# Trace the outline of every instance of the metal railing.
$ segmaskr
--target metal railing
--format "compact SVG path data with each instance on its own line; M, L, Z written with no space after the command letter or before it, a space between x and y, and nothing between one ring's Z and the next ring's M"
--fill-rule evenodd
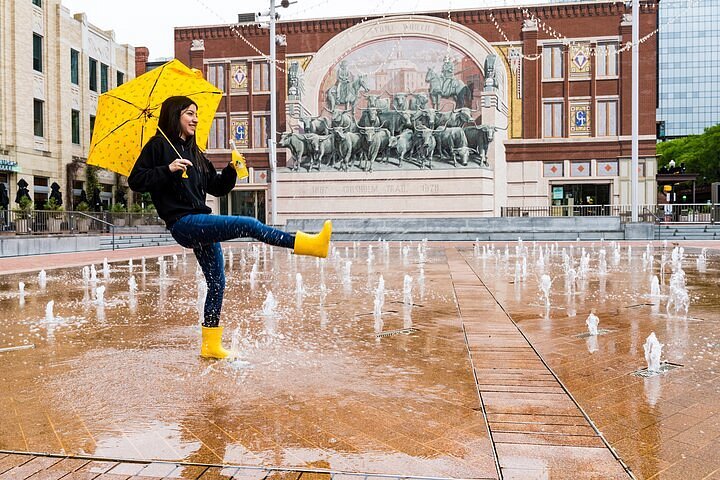
M720 223L720 204L673 204L659 205L639 205L639 221L650 223L692 223L709 224ZM556 206L501 207L501 217L545 217L568 216L619 216L624 224L631 221L631 205L578 205L572 206L562 205Z
M0 210L0 233L24 235L71 234L84 234L88 233L99 234L111 233L113 237L113 250L115 231L116 227L151 225L165 225L156 214L98 212L58 211L36 210L29 211L11 210Z

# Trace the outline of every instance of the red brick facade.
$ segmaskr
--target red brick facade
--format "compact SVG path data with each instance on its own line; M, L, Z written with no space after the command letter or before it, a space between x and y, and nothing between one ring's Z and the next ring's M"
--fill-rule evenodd
M590 158L615 158L629 155L631 127L631 66L632 48L620 54L617 64L617 79L597 79L595 73L595 56L591 57L590 78L585 80L570 80L567 70L560 81L543 80L542 61L523 60L521 138L506 145L507 162L531 160L566 160ZM523 31L523 20L528 18L520 8L505 8L451 12L450 19L474 31L496 47L507 43L493 23L494 18L511 43L521 45L526 56L542 53L542 42L555 40L541 25L547 25L570 40L603 37L620 39L617 46L621 47L631 40L631 28L628 22L623 23L623 15L631 13L624 2L562 4L528 7L527 11L540 21L541 28L533 31ZM617 140L594 141L594 132L587 138L564 142L560 139L542 139L543 98L563 98L566 120L569 113L569 100L574 97L588 98L593 106L597 96L618 95ZM177 28L175 32L175 56L192 67L203 68L204 59L260 59L259 54L233 32L229 26ZM374 17L281 22L277 26L277 33L287 36L287 46L277 47L277 57L281 62L289 55L312 55L337 34L364 21L371 21ZM657 88L657 36L652 35L640 46L640 136L640 156L655 156L655 128ZM218 110L230 113L241 111L253 119L253 112L269 110L269 94L226 95ZM269 51L268 31L252 24L237 27L246 39L264 53ZM641 3L640 38L656 29L658 2L652 1ZM277 70L278 100L278 131L284 131L286 78L283 72ZM251 167L267 168L267 153L253 152L247 155ZM192 40L204 40L204 51L191 51ZM567 45L562 48L566 70L570 61ZM227 155L213 155L219 166L227 160ZM447 19L447 12L422 14ZM252 69L248 68L248 86L253 84ZM285 164L282 152L279 156L279 165ZM229 85L227 69L225 85Z

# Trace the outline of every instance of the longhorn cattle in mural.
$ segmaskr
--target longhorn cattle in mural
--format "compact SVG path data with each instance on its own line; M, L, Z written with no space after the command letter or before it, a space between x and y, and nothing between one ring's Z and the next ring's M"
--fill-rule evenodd
M400 66L388 73L380 73L382 65L370 74L350 71L352 66L347 59L342 60L334 72L334 80L324 91L321 116L300 115L296 117L299 131L283 133L278 145L288 148L292 155L291 170L305 170L336 169L342 171L357 169L370 172L380 164L385 170L393 165L406 169L463 166L489 167L488 148L498 127L482 124L478 111L473 108L473 90L476 85L492 88L497 86L494 76L494 57L485 62L482 81L478 75L465 77L472 79L468 84L456 75L456 65L464 65L463 61L445 54L438 73L426 63L397 59ZM411 91L387 91L398 84L396 77L398 69L405 77L400 85L407 87L409 83L416 87ZM424 80L427 90L422 92L420 72L418 64L426 69Z

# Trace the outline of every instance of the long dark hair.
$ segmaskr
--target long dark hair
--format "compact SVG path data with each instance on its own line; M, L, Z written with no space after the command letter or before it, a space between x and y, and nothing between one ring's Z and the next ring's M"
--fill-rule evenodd
M170 139L179 139L181 132L180 117L182 112L193 104L198 109L198 105L191 99L185 96L173 96L168 98L162 103L158 123L158 130L161 130ZM207 171L206 161L204 156L198 147L196 142L195 135L189 137L191 144L191 150L196 161L195 166L203 172ZM158 131L156 135L162 136L162 132Z

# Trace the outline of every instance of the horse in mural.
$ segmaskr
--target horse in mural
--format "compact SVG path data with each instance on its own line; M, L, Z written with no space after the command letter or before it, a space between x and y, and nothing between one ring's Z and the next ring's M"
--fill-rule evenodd
M440 98L452 98L456 104L455 108L471 107L472 97L472 90L463 82L457 78L453 78L447 82L429 66L425 79L425 81L429 84L428 91L429 96L435 110L439 108L439 102Z
M346 110L354 112L354 108L359 96L361 89L368 93L370 90L367 84L366 75L361 74L354 80L347 85L347 93L344 98L339 98L337 85L334 85L326 91L326 98L330 112L334 110L336 105L344 105Z

